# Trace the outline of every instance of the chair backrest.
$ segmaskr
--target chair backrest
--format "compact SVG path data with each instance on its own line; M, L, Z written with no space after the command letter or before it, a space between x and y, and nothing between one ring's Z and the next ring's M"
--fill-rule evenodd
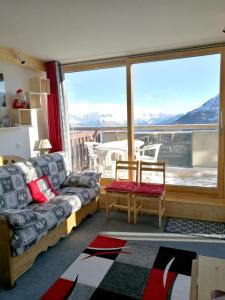
M14 163L19 161L23 161L25 159L23 158L18 156L14 156L2 155L0 161L1 165L6 165Z
M148 144L150 145L146 145L139 151L145 155L145 159L150 160L148 161L157 162L158 157L160 148L162 144ZM147 156L149 155L144 154L148 151L154 151L154 155L153 157L149 156L149 159L147 159ZM142 157L139 158L142 159Z
M118 180L119 178L119 171L123 170L130 171L128 170L134 171L136 172L135 177L136 182L138 182L138 177L139 165L139 161L131 161L117 160L116 163L116 170L115 179Z
M140 161L140 183L144 182L143 181L143 173L146 172L157 172L162 173L163 184L165 185L165 162L152 162Z
M88 150L89 157L90 156L92 156L96 154L95 147L101 144L102 143L94 142L86 142L83 144L85 144Z
M107 165L111 165L113 161L114 162L118 160L119 161L125 161L127 157L127 155L126 151L120 150L110 150L106 153L105 158L105 164Z
M94 155L95 154L94 151L93 146L89 145L86 145L88 150L88 153L90 157Z

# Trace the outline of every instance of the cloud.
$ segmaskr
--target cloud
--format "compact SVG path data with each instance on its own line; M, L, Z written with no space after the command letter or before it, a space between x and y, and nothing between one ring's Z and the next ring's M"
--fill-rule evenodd
M75 115L79 116L86 115L92 113L97 113L100 115L112 115L114 120L115 121L119 122L123 122L127 120L127 111L126 104L111 103L101 102L96 103L92 103L88 101L80 101L78 102L69 102L68 105L69 113Z
M144 95L144 100L150 100L148 101L153 100L153 97L149 94L151 93L145 92Z

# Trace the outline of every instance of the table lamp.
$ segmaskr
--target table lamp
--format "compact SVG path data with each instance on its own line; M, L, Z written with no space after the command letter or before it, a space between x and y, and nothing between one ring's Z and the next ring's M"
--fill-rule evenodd
M41 139L38 146L38 150L39 150L41 155L48 154L50 149L52 148L52 146L49 141L48 139Z

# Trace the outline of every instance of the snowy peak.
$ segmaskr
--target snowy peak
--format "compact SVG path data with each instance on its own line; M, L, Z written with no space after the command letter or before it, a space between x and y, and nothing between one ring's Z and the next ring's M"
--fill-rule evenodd
M219 95L217 95L204 103L204 104L197 108L184 114L179 114L175 115L160 113L154 113L142 111L137 115L135 121L135 125L160 125L183 124L208 124L217 123L219 118ZM70 126L79 127L100 127L125 126L127 125L126 114L118 114L118 111L114 113L113 112L103 114L98 112L93 112L81 114L69 114L69 120Z
M189 112L174 122L174 124L208 124L217 123L219 118L219 95L216 96L210 99L201 106L200 107Z

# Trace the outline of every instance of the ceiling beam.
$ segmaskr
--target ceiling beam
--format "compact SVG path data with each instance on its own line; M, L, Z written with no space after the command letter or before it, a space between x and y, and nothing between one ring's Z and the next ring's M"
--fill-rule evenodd
M30 56L14 49L0 47L0 60L4 60L19 66L35 70L36 71L46 71L45 64L45 62ZM21 64L22 59L25 63Z

